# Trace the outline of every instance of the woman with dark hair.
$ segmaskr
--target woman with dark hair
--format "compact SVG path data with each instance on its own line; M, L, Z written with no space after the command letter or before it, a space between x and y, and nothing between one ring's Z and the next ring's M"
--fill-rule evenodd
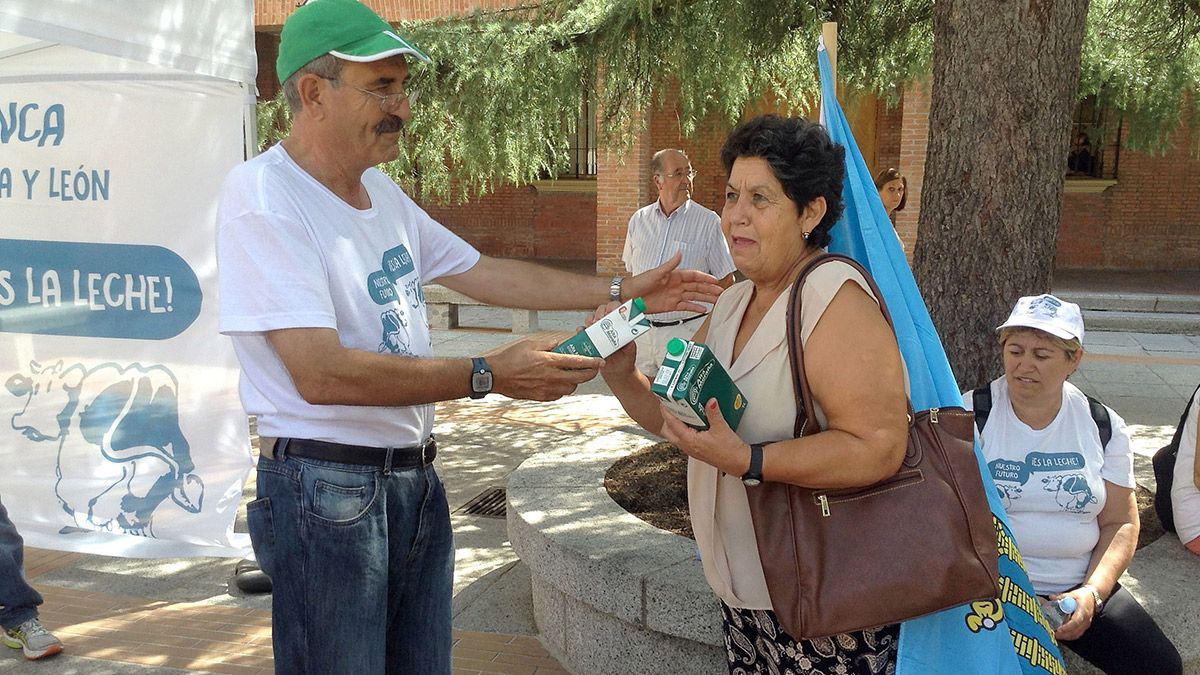
M711 428L698 432L666 413L635 366L633 344L607 359L602 375L629 415L648 431L660 434L689 455L688 486L691 518L706 578L722 602L729 672L893 673L899 629L896 624L814 640L799 640L787 634L773 613L746 497L763 479L814 488L839 488L869 485L895 474L906 451L907 409L904 369L897 344L865 277L841 261L823 264L807 277L802 289L801 335L804 365L813 394L815 413L822 432L793 439L796 412L786 325L791 288L803 267L820 254L843 207L844 148L834 144L821 126L804 120L767 115L747 121L732 131L721 150L721 159L729 175L721 221L735 264L747 279L726 289L694 339L708 346L750 402L735 434L721 417L715 399L705 405Z
M907 192L907 178L895 168L888 168L875 175L874 182L889 218L895 218L895 213L903 210L906 204Z

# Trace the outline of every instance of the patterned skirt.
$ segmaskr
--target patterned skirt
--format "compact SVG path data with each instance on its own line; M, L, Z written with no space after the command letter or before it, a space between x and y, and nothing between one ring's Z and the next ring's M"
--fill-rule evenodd
M755 610L732 608L722 602L724 633L730 675L770 674L776 675L895 675L899 623L813 640L795 640L782 629L774 612L767 610Z

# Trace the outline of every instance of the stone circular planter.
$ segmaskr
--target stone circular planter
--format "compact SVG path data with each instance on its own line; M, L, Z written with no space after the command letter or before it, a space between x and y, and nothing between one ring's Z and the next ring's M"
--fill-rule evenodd
M510 476L507 491L507 524L512 547L531 571L534 617L547 647L571 673L624 675L665 672L726 673L719 603L704 579L693 541L642 522L611 500L603 485L604 476L614 461L649 443L645 436L619 430L583 441L580 445L544 452L525 461Z

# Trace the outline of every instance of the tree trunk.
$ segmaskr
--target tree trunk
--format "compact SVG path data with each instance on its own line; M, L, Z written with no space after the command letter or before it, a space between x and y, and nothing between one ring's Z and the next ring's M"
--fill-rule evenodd
M1072 111L1076 94L1088 0L939 0L934 5L934 52L929 137L914 261L915 274L962 389L980 386L1001 373L995 331L1020 296L1049 292L1062 199Z

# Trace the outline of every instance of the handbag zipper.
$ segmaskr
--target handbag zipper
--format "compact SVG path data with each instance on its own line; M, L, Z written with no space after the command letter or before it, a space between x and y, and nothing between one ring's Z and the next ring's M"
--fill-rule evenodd
M918 469L912 469L901 471L882 482L860 488L850 488L812 494L814 501L819 505L822 517L831 517L831 504L878 496L889 491L922 482L924 478L923 472Z

